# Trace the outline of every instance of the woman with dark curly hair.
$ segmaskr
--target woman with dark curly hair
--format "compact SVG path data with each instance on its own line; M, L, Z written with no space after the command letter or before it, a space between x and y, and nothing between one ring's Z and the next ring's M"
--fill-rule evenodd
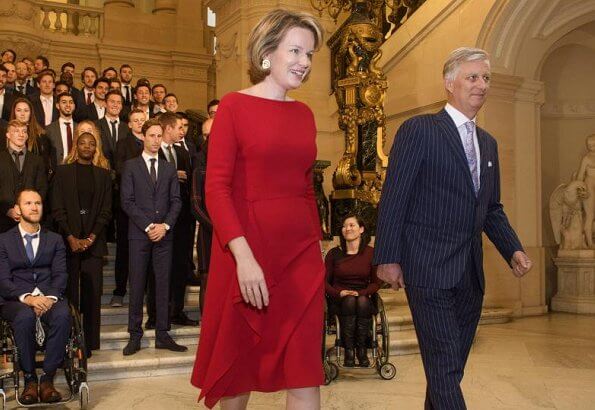
M354 214L349 214L343 218L342 233L339 246L330 250L325 258L326 272L326 292L329 298L329 313L338 315L341 332L340 336L344 343L345 353L344 366L355 366L354 348L356 348L357 358L360 366L365 367L371 365L367 356L367 339L369 335L372 319L372 315L376 313L376 309L370 297L378 291L381 282L376 275L376 266L372 266L373 248L369 244L370 238L362 218Z

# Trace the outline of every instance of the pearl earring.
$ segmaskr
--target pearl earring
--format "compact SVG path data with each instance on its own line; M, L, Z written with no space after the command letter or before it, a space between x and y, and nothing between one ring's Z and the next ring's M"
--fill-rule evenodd
M263 59L261 66L262 66L262 69L266 70L270 69L271 65L271 63L269 59Z

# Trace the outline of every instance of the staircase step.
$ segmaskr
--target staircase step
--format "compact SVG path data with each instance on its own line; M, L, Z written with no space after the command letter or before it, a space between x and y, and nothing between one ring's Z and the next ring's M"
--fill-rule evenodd
M102 325L100 338L101 344L101 351L108 350L122 350L126 345L130 336L127 330L127 325ZM200 327L194 327L186 326L182 327L173 325L171 330L168 332L176 342L182 345L196 345L198 342L198 337L200 333ZM144 334L141 343L141 347L154 347L155 341L155 330L145 330L143 321L143 328Z
M185 305L189 305L198 304L199 298L199 286L187 286L187 289L185 297ZM112 296L115 285L104 285L103 293L101 298L101 302L102 306L109 306ZM124 297L124 304L127 305L129 300L129 296L127 293Z
M101 325L126 325L128 322L128 306L118 307L113 307L106 305L101 308ZM198 303L188 304L184 307L184 310L191 319L198 320L200 313ZM145 318L147 314L146 306L143 306L143 314Z
M196 351L196 346L189 346L188 352L172 352L164 350L157 350L153 348L143 348L138 352L131 356L123 356L122 350L110 350L94 352L88 363L88 377L89 381L111 380L116 379L149 377L176 374L190 374L195 359Z

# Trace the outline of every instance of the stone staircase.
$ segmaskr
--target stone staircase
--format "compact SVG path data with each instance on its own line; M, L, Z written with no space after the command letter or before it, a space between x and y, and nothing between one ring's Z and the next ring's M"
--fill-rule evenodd
M124 307L112 308L109 304L115 284L114 275L114 260L115 248L113 244L109 244L108 264L104 268L104 291L102 302L101 350L94 353L88 364L89 379L93 381L137 377L146 377L171 374L191 373L201 328L172 326L171 334L178 343L188 346L188 352L178 353L154 349L155 331L145 331L143 338L141 351L132 356L124 357L121 352L128 340L127 323L127 307L128 297L124 299ZM390 337L391 355L415 354L419 351L411 316L403 291L380 290L384 302L390 329ZM484 308L480 325L509 322L512 317L512 310L497 308ZM188 287L186 297L186 311L191 318L195 319L199 318L198 299L198 287Z

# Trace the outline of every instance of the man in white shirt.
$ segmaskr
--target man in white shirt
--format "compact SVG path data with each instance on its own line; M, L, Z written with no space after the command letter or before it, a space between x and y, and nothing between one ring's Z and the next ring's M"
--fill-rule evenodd
M121 120L120 116L123 106L123 98L119 90L113 90L108 92L105 98L106 106L105 116L97 122L98 127L100 131L102 143L102 147L104 154L109 161L111 169L115 169L115 153L116 145L119 140L127 137L128 133L128 125Z
M19 352L19 364L24 374L25 386L19 401L24 404L35 404L40 400L45 403L53 403L61 400L61 395L54 387L53 382L56 371L62 364L71 326L71 319L68 304L63 297L67 285L66 251L62 238L57 234L40 228L43 208L41 195L34 190L26 189L19 193L16 200L15 211L20 214L21 219L18 225L0 236L0 295L4 300L0 313L3 319L10 323ZM45 357L43 363L43 374L38 385L35 360L37 337L45 337ZM50 330L44 334L36 330L41 322L48 326Z
M83 117L78 120L81 121L84 119L88 119L92 121L96 121L101 119L104 117L106 108L106 103L105 99L106 95L109 91L110 84L109 79L103 77L96 80L93 85L94 91L94 99L93 103L86 106L86 110L83 114Z
M32 99L32 102L36 118L39 124L45 128L54 121L58 120L59 114L55 104L54 89L55 85L53 73L46 71L38 75L37 80L40 94Z
M124 105L129 107L132 105L133 91L131 83L133 75L133 70L131 66L127 64L123 64L120 68L121 91L124 98Z
M54 149L55 156L55 164L62 164L72 148L72 144L74 139L74 132L77 125L73 118L73 113L76 107L73 97L67 93L63 93L57 96L57 102L56 106L59 112L59 119L51 124L46 128L46 134Z
M146 118L149 119L153 117L154 115L151 109L151 103L150 99L151 93L149 86L144 84L138 84L135 89L134 93L135 97L134 109L139 109L146 113Z
M153 110L153 114L157 114L162 113L166 111L163 101L167 93L166 87L162 84L157 84L152 87L152 95L154 103Z

